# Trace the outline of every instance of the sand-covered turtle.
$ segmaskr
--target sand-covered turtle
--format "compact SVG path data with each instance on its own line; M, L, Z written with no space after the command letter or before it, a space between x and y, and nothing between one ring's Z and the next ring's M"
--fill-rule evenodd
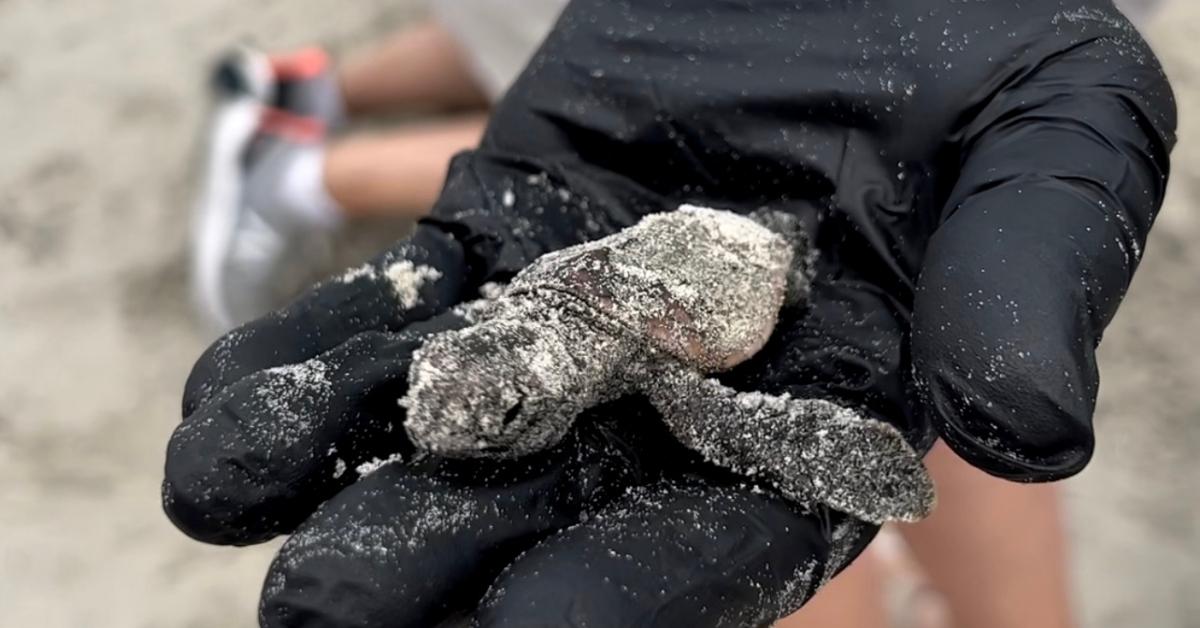
M473 326L432 336L416 356L409 375L406 430L419 448L449 456L515 456L543 449L559 441L582 410L636 391L648 396L675 437L716 464L772 484L790 498L807 503L821 502L869 521L914 520L926 515L934 503L932 485L919 458L894 427L828 401L737 392L706 376L726 370L753 356L769 339L786 298L804 298L806 242L795 223L778 214L762 213L752 218L724 211L685 206L674 212L653 215L612 236L545 255L516 276L502 295L477 308Z

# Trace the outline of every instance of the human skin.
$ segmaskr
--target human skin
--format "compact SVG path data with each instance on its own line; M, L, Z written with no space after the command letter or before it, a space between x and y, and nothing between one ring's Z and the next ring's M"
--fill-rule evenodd
M348 218L386 217L418 218L425 215L444 183L446 165L454 155L476 145L486 125L487 113L466 113L440 119L409 123L400 128L353 134L336 140L327 149L323 173L326 189Z
M899 528L933 584L944 595L957 628L1013 628L1023 626L1070 628L1076 625L1071 611L1065 540L1058 486L1054 485L1032 485L1004 482L966 464L940 442L925 459L939 493L940 507L918 525L903 525Z
M988 475L962 461L943 443L938 443L924 459L938 491L939 505L929 517L918 523L897 525L895 529L900 533L929 583L941 596L951 616L949 625L958 628L1072 628L1077 625L1072 612L1059 487L1052 485L1013 484ZM873 628L887 623L880 597L888 573L869 549L798 613L777 623L775 628ZM909 610L918 615L924 611L938 611L919 607ZM939 622L927 628L944 628ZM917 605L930 601L917 599Z
M327 148L323 169L324 186L347 218L364 218L372 216L418 218L427 214L444 182L446 165L454 154L475 147L486 125L489 100L468 69L465 55L451 34L436 21L428 20L394 34L382 42L351 54L338 65L337 77L347 114L353 117L423 113L443 114L436 119L412 121L390 128L358 132L333 140Z

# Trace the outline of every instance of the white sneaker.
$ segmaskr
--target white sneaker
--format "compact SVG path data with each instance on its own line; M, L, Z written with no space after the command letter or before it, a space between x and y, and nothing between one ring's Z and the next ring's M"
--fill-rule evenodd
M239 49L217 64L213 82L215 107L209 132L204 182L195 210L192 249L192 271L196 302L204 319L219 332L269 312L289 295L281 294L279 277L290 263L310 256L315 235L322 235L329 225L289 211L277 192L288 165L305 152L313 152L323 140L328 121L280 107L284 92L292 99L305 93L290 82L283 91L279 77L267 55L248 49Z

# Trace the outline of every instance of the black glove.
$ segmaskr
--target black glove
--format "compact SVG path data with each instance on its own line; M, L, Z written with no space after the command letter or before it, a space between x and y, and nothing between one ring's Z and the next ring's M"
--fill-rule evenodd
M164 502L176 524L199 539L251 543L296 528L268 577L261 613L264 625L427 626L463 613L484 626L741 626L765 624L795 608L863 546L874 530L823 507L807 512L711 468L669 440L637 398L596 410L556 449L521 461L468 463L406 458L355 482L357 464L410 451L399 426L406 366L424 334L464 323L454 312L431 317L493 280L502 281L546 251L606 234L682 201L749 212L761 206L795 213L806 223L819 254L809 304L784 311L774 338L759 355L723 378L732 387L836 400L894 424L920 449L940 434L965 458L991 473L1024 480L1053 480L1079 471L1092 453L1091 417L1098 383L1093 350L1128 285L1164 190L1175 119L1170 90L1150 50L1107 0L1052 2L897 0L798 3L575 0L496 113L480 149L457 158L441 200L416 238L346 285L334 279L283 312L234 331L203 356L187 386L185 420L169 446ZM395 288L387 270L410 255L433 270Z

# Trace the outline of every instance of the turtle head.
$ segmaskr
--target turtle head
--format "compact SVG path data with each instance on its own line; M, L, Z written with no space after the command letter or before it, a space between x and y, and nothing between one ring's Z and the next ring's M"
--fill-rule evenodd
M567 431L576 412L571 406L567 391L571 360L562 355L565 345L543 321L497 318L460 330L434 335L415 356L409 375L409 391L402 403L407 409L406 431L416 446L431 452L452 457L513 457L545 449L559 441Z

